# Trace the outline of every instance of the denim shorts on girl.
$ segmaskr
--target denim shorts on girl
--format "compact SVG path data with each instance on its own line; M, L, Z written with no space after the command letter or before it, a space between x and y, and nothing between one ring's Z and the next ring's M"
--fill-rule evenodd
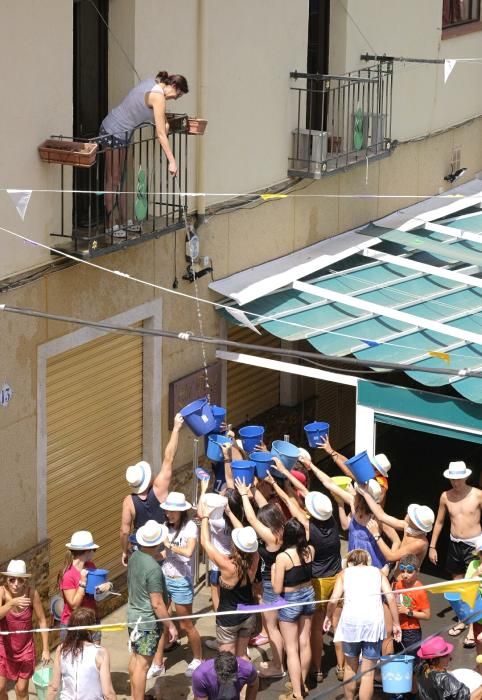
M271 581L263 579L262 581L263 585L263 591L262 595L263 603L272 603L280 598L280 596L274 592Z
M312 616L315 612L316 606L314 602L315 600L315 596L313 586L310 584L299 589L292 591L283 593L282 596L287 603L300 603L300 605L284 608L279 610L279 621L288 622L296 622L300 616Z
M367 641L347 642L343 641L342 645L344 656L358 658L361 654L364 659L376 661L381 657L381 650L382 640L369 642Z
M166 589L170 599L175 603L183 605L188 605L192 604L194 596L193 584L191 580L185 577L171 577L165 576Z

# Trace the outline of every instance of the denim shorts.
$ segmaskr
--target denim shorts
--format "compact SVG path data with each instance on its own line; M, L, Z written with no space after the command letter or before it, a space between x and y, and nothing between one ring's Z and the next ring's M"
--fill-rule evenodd
M175 603L183 605L188 605L192 604L194 596L193 584L191 580L185 577L181 577L177 578L165 576L166 589L170 599Z
M342 642L343 648L343 652L345 656L358 658L361 652L363 658L369 660L378 660L381 655L381 648L382 640L374 642L368 642L364 641L354 642Z
M271 582L268 580L262 579L263 587L263 591L262 598L264 603L272 603L277 600L278 600L280 596L274 592Z
M287 603L304 603L301 605L279 609L279 621L288 622L296 622L300 616L312 616L315 612L316 606L314 602L315 598L313 586L312 587L311 583L301 588L293 591L283 593L282 596Z

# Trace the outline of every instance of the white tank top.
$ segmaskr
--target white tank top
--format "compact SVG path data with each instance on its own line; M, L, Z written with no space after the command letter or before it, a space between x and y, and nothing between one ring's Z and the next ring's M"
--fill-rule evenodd
M145 104L145 94L151 92L159 92L164 95L163 88L152 78L140 82L140 83L131 90L121 103L116 107L106 116L101 125L107 134L115 135L121 138L129 137L134 129L144 122L153 122L153 110Z
M385 637L385 630L383 608L381 592L381 572L375 566L352 566L344 569L344 599L341 617L333 641L357 642L361 641L374 642L381 640Z
M103 700L103 695L100 680L100 676L96 664L96 656L101 647L94 644L84 643L82 654L73 659L71 654L61 654L61 681L60 700Z

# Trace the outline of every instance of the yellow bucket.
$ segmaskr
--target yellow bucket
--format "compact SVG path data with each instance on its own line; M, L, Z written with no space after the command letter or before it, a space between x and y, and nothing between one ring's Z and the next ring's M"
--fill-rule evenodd
M339 476L335 476L330 478L336 485L345 490L347 489L350 484L351 484L352 480L350 477L343 475Z

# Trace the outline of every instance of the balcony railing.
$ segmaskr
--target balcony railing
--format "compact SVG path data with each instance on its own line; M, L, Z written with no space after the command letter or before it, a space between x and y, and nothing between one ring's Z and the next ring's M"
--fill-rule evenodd
M169 174L167 160L156 136L154 124L145 124L136 129L130 142L124 149L109 149L99 146L94 164L90 168L72 167L68 165L60 165L60 207L58 228L52 235L57 237L54 247L82 257L91 257L104 254L157 237L184 225L184 211L187 203L188 137L187 117L183 115L171 115L177 117L172 121L169 136L170 145L178 167L178 174L175 179Z
M297 83L290 88L295 93L297 101L297 127L292 134L292 154L289 160L288 174L292 176L318 179L328 173L351 166L359 162L366 162L367 158L380 157L388 154L391 146L392 84L392 62L382 61L344 76L299 73L295 71L289 75Z

